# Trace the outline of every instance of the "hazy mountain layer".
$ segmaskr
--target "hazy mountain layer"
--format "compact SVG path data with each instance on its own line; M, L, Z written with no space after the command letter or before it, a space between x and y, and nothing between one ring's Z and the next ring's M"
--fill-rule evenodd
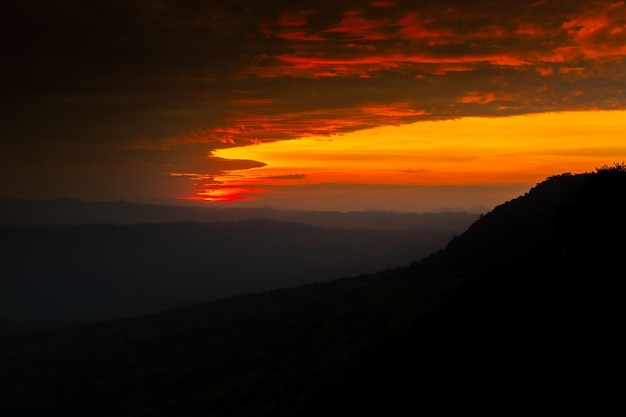
M211 207L190 207L131 203L122 201L112 202L88 202L70 199L44 200L25 200L0 198L0 226L34 226L93 224L126 224L149 223L237 221L255 219L264 219L293 222L328 228L355 229L435 229L459 234L478 218L478 214L463 212L417 213L404 213L377 211L354 211L350 212L283 210L268 208L235 208L223 209Z
M66 321L72 322L108 319L141 314L242 294L295 286L374 271L409 263L444 247L453 235L449 231L428 230L337 230L266 220L251 220L239 222L147 224L129 225L87 225L64 227L0 228L0 262L3 266L3 274L0 280L0 317L13 320Z

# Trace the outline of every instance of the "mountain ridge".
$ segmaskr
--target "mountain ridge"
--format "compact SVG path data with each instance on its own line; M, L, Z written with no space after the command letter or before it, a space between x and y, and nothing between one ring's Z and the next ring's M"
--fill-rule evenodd
M1 338L0 350L0 387L5 396L2 406L25 415L49 414L106 416L247 415L300 416L406 412L434 408L446 411L457 408L487 412L549 410L598 412L620 403L620 391L612 376L622 375L620 329L623 325L623 283L611 272L622 266L623 241L610 238L626 231L624 217L616 204L626 192L626 171L618 169L604 182L604 169L591 175L550 178L519 198L500 205L450 242L446 248L408 266L289 289L247 295L150 316L69 329ZM528 230L537 221L537 230Z

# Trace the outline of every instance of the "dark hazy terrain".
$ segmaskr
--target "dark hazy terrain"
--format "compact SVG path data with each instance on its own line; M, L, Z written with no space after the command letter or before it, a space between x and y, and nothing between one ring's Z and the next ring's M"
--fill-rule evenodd
M405 264L428 255L444 246L453 237L449 230L426 229L418 230L330 229L270 220L247 220L238 222L141 224L133 225L87 225L56 227L25 227L0 229L0 260L4 273L0 281L0 318L15 320L58 321L73 322L108 319L150 313L165 309L241 294L295 286L374 271Z
M0 279L0 319L12 321L0 326L0 333L27 328L30 320L37 329L44 323L93 321L144 314L240 294L290 287L370 272L409 263L441 248L455 235L462 233L479 215L462 212L425 213L363 212L321 212L257 208L225 209L114 202L87 202L69 199L45 200L0 199L0 262L5 272Z
M410 265L293 288L240 296L152 315L0 338L0 409L9 415L38 416L259 416L400 415L453 409L503 415L519 412L589 413L602 414L615 407L623 407L620 380L623 374L624 278L626 169L621 165L599 169L596 173L550 177L525 195L500 205L475 222L444 249Z

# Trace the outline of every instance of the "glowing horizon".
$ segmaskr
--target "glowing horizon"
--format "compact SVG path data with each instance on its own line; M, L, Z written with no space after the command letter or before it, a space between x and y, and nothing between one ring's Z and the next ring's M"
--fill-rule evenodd
M8 53L20 53L0 69L8 82L3 97L8 112L2 123L4 149L0 157L0 194L13 197L148 200L197 200L218 204L281 204L306 208L306 204L362 208L377 207L421 207L427 196L411 194L410 187L463 187L527 186L564 171L582 172L625 157L619 137L621 113L600 113L626 110L626 2L622 0L553 0L417 2L411 0L331 2L276 2L241 0L234 9L230 1L194 2L74 2L56 8L12 0L5 21ZM329 183L345 187L341 193L327 187L325 195L319 190ZM380 184L376 189L363 190L363 184Z
M384 126L333 136L317 136L222 149L212 152L212 156L229 160L247 160L265 164L256 168L228 170L212 178L211 183L202 186L196 197L210 201L230 201L252 196L257 192L267 192L254 187L273 187L277 193L284 185L329 184L445 185L533 184L558 173L590 171L601 165L626 159L626 145L623 141L623 133L626 129L626 111L581 111L577 112L559 112L491 118L479 117L468 117L444 121L426 121L398 126Z

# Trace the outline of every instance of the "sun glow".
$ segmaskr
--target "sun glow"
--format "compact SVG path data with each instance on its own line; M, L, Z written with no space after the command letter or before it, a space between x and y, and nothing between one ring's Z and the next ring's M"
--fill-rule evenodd
M214 179L227 187L279 186L287 183L310 184L336 183L350 184L443 185L534 184L547 176L565 172L586 172L604 164L626 159L626 144L623 133L626 129L626 111L583 111L490 118L474 117L443 121L428 121L399 126L386 126L330 137L312 137L217 150L212 156L229 159L253 160L265 163L264 167L226 172Z
M231 187L222 187L208 186L203 190L197 192L195 196L185 197L181 198L182 200L216 202L232 202L246 199L245 195L263 192L263 190L247 188Z

